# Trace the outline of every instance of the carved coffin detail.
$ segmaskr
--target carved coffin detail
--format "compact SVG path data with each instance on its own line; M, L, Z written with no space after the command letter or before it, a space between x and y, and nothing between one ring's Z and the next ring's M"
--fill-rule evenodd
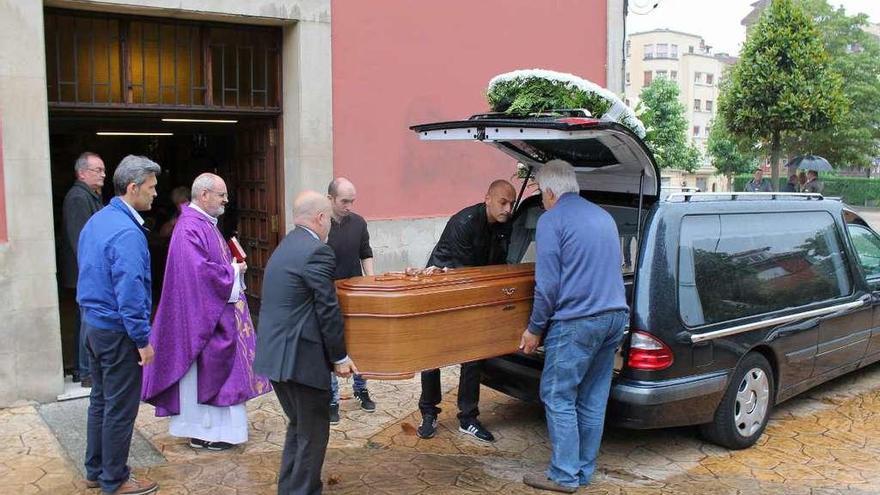
M347 350L363 375L374 378L394 379L409 378L419 371L511 353L518 349L521 335L527 324L532 305L534 286L534 264L524 264L454 269L444 273L427 276L423 275L390 274L351 278L337 282L337 292L344 317Z

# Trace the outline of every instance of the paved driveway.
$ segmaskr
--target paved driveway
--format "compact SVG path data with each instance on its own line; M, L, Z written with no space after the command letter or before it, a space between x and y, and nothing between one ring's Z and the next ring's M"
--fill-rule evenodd
M776 408L764 438L750 450L731 452L701 441L694 428L648 431L608 430L604 439L594 484L581 493L631 494L702 493L857 494L880 493L880 366L875 365L825 385ZM372 415L359 410L350 398L342 403L343 421L333 429L324 475L327 493L428 494L481 493L536 493L519 483L524 473L543 468L550 453L541 409L484 389L481 402L482 420L499 438L494 444L483 444L458 433L455 415L455 369L444 370L445 397L438 436L426 441L416 437L418 381L371 383L380 410ZM221 453L194 451L184 441L167 435L167 420L154 418L150 406L143 406L137 425L140 433L164 456L165 461L136 471L160 482L163 494L273 494L285 425L278 402L270 395L249 403L250 441L243 446ZM84 489L77 469L32 404L0 411L0 485L3 493L95 493Z

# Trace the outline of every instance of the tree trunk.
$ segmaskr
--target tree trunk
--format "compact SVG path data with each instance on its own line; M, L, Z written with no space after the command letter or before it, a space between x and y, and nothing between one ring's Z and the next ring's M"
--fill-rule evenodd
M772 191L778 191L779 183L779 163L781 143L780 142L780 133L778 130L773 132L771 146L771 181Z

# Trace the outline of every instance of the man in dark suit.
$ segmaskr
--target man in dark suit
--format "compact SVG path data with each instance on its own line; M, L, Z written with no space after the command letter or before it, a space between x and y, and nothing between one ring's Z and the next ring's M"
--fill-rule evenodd
M80 235L86 223L103 205L101 194L106 174L105 165L100 156L91 152L83 152L75 162L76 181L64 197L62 210L61 281L63 289L62 296L75 301L78 272L77 255L77 248ZM73 382L81 381L83 387L90 388L92 384L89 368L89 358L85 346L85 339L81 332L81 311L78 307L74 314L73 341Z
M327 197L313 191L305 191L295 198L293 215L296 226L284 239L270 257L264 276L254 371L269 378L289 422L280 469L278 485L278 494L321 494L322 484L320 478L329 436L330 370L345 378L358 371L346 352L343 331L343 322L334 286L335 258L332 250L326 243L331 223L331 203Z

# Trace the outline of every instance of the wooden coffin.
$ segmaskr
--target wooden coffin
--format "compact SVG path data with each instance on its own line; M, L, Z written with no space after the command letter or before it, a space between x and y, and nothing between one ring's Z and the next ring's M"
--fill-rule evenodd
M337 281L337 293L344 318L347 350L361 373L375 379L406 379L420 371L512 353L518 349L522 333L527 325L531 310L534 290L534 263L456 269L428 276L399 273L351 278Z

